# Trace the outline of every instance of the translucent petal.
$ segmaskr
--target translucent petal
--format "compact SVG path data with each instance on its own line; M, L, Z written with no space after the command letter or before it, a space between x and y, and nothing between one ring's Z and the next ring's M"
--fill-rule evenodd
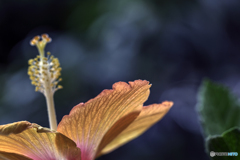
M136 81L127 83L123 82L118 82L113 85L113 89L109 90L105 90L96 97L92 99L85 103L81 103L72 109L69 115L64 116L62 120L58 126L58 131L75 141L78 147L81 148L82 156L82 160L91 160L95 157L98 147L103 148L124 129L137 117L140 112L142 108L142 104L146 101L149 95L149 90L150 86L148 81L137 80ZM110 133L108 135L109 138L105 138L103 143L99 146L103 138L106 133ZM112 127L116 129L117 127L117 132L111 129ZM118 122L118 127L114 124Z

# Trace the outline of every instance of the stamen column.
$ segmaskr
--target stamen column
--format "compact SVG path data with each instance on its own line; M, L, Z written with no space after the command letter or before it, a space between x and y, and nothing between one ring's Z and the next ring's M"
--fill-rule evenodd
M43 93L46 99L47 105L48 115L49 119L50 127L53 130L57 130L57 123L53 96L56 90L60 89L63 87L60 85L56 85L63 79L59 78L61 69L60 64L57 58L50 56L50 52L48 52L48 56L46 57L45 58L45 53L44 51L46 44L50 42L51 38L46 34L41 35L42 40L40 40L40 36L37 36L32 39L30 43L31 45L35 45L38 49L40 55L38 56L34 59L30 59L29 61L30 67L29 65L28 73L32 82L32 84L36 86L35 90Z

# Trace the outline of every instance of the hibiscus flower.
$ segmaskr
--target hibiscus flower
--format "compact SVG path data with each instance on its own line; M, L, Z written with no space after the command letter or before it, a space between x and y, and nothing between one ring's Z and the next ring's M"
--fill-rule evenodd
M149 89L151 86L147 80L137 80L128 83L122 82L118 82L113 85L112 89L104 90L96 97L85 103L81 103L72 108L69 114L64 116L55 130L52 124L51 129L45 128L37 124L31 123L26 121L22 121L4 125L0 125L0 159L9 160L27 160L31 159L36 160L92 160L102 155L110 152L131 140L137 137L162 118L169 110L174 102L166 101L160 104L154 104L146 106L142 105L148 98L150 91ZM48 84L35 81L36 76L31 78L37 83L32 83L39 88L35 89L43 92L46 98L46 85L50 85L51 87L48 92L52 94L58 89L57 84L59 76L59 71L55 71L60 67L56 66L52 73L52 79L48 79L52 83ZM45 74L51 77L51 75L50 69L55 67L51 59L51 62L47 61L53 66L40 71L50 71ZM37 75L38 81L41 79L44 74L40 74L40 78ZM39 72L39 70L35 68L33 72ZM48 38L45 34L41 39ZM52 102L46 104L54 105Z

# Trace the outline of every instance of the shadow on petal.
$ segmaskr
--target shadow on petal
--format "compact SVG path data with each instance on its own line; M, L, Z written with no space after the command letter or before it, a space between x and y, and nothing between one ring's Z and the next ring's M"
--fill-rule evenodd
M4 125L0 125L0 135L3 135L16 134L20 133L25 130L29 128L31 128L32 124L30 122L24 121L19 121L21 122L16 122Z
M117 121L105 135L102 140L98 148L97 154L97 156L99 152L108 144L115 138L125 129L139 116L140 112L139 110L139 112L135 112L131 113Z
M61 135L63 134L58 134L56 135L56 139L55 143L57 147L57 151L61 153L64 156L62 157L66 157L67 160L81 160L81 153L80 148L77 147L75 142L68 138L69 137L63 136Z
M26 157L25 156L13 153L4 152L0 152L0 159L3 160L33 160L33 159Z

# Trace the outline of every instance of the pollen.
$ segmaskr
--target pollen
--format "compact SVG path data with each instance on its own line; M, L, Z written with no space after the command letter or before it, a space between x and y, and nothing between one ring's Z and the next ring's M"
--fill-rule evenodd
M40 55L39 55L35 58L28 61L29 65L30 65L28 69L28 74L30 78L31 82L35 87L35 91L37 91L42 92L46 97L46 94L54 94L55 91L62 88L62 86L57 84L63 79L61 77L60 79L61 73L62 68L61 70L60 64L58 58L56 58L49 52L47 52L47 56L45 56L44 51L45 47L47 43L51 42L51 38L46 34L44 34L40 36L35 36L30 42L30 44L37 47Z

